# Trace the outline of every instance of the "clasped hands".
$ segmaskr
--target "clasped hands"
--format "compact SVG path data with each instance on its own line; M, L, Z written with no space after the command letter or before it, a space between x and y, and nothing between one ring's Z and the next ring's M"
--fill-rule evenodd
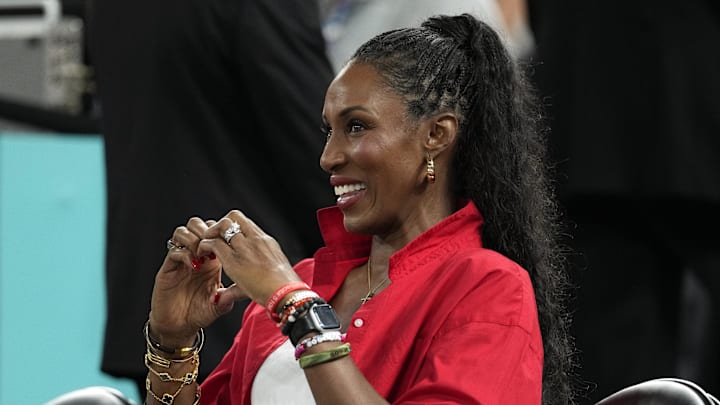
M287 283L300 280L276 240L267 234L251 220L238 210L232 210L219 221L205 220L195 217L189 219L186 225L176 228L168 244L168 254L156 275L151 304L150 323L153 336L166 346L179 347L192 343L199 328L208 326L220 316L231 310L235 301L248 298L263 305L276 289ZM231 286L224 287L221 280L223 270L233 282ZM241 231L235 232L230 228L237 228Z

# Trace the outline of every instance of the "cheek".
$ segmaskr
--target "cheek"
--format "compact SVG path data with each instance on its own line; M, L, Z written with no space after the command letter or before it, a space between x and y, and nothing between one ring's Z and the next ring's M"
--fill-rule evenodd
M372 157L375 159L371 175L374 179L374 182L382 187L384 191L391 191L393 194L410 192L416 185L417 170L418 165L413 155L406 149L397 148L382 154L382 158L378 158L379 154Z
M351 153L354 164L361 170L365 172L367 179L377 187L383 184L389 184L394 187L401 186L402 183L411 182L416 176L418 165L418 153L416 153L417 145L402 136L402 131L397 131L393 137L379 136L365 139L354 146Z
M368 142L360 142L353 148L352 153L353 159L359 168L368 172L372 172L382 168L385 162L384 146L380 144Z

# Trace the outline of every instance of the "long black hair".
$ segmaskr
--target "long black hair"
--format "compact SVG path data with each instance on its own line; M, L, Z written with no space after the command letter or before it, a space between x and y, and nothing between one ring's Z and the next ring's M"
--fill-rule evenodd
M410 115L415 118L423 118L442 111L455 112L459 121L459 137L452 161L453 185L458 197L471 198L486 218L482 233L484 245L513 259L529 272L535 291L545 356L543 371L543 404L568 404L573 402L572 376L573 354L572 342L568 334L569 318L565 307L567 284L562 249L558 243L559 217L546 161L545 133L542 129L542 117L532 89L508 53L498 35L487 25L468 14L457 16L439 16L428 19L420 27L394 30L375 37L358 49L350 61L374 66L388 86L404 98Z

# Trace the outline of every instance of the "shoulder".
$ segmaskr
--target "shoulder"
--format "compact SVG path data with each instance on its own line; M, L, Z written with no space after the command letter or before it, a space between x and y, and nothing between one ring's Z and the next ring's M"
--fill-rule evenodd
M526 270L517 263L500 253L490 249L482 248L466 248L458 251L446 260L444 267L456 277L460 277L475 280L474 284L482 283L483 285L500 283L520 287L531 287L529 275Z
M537 323L537 312L534 291L528 272L518 264L500 253L488 249L478 248L464 250L450 258L445 264L448 280L448 289L453 285L463 286L451 312L448 327L465 325L471 322L494 323L511 326L518 326L528 331L535 330Z

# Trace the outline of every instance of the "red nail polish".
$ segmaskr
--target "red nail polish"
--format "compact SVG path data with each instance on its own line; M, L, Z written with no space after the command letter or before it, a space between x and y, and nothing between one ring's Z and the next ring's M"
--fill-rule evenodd
M218 291L214 296L212 302L216 305L219 301L220 297L220 293Z
M214 260L216 259L216 255L212 252L207 256L211 259L209 260Z
M195 270L199 270L200 266L200 263L196 260L198 259L192 259L191 262L192 266Z

